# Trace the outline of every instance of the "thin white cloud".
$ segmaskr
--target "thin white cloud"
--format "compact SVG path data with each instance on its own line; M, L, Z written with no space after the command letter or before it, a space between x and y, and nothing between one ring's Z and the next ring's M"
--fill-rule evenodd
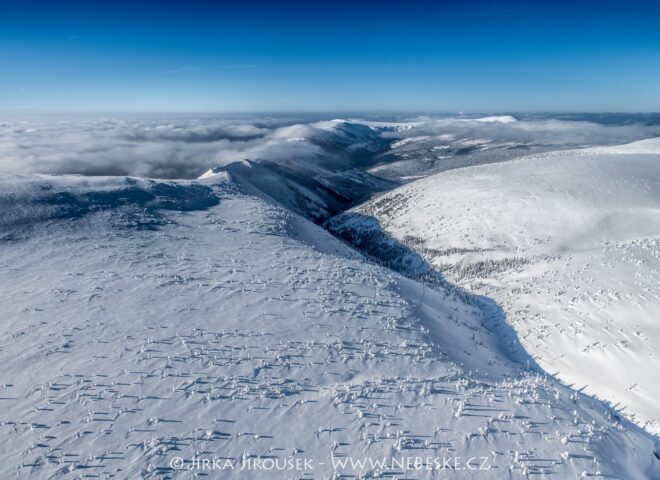
M159 73L162 75L181 75L194 74L200 71L197 67L178 67L180 68L176 68L164 70Z
M259 66L258 64L246 63L244 64L225 64L217 65L218 68L223 69L244 69L255 68Z

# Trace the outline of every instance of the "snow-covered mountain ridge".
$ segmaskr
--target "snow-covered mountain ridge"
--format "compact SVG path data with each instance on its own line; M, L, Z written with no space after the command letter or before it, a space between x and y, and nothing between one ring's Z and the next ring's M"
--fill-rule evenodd
M658 379L660 368L657 352L660 329L657 313L660 307L660 139L651 139L627 145L548 153L492 165L469 167L446 172L405 185L332 220L334 230L359 236L361 231L373 231L373 222L388 235L407 245L450 281L495 300L504 310L508 321L517 331L525 348L545 370L557 374L561 379L611 402L650 431L659 432Z
M510 177L516 186L538 184L539 203L559 183L567 204L597 202L607 214L623 191L634 190L621 205L637 228L652 214L655 180L652 156L617 154L601 167L547 154L537 157L531 170L525 160L451 171L404 185L328 222L334 233L358 247L366 256L314 223L397 184L366 171L384 161L382 154L416 141L393 144L439 126L423 121L401 124L336 120L305 125L194 127L194 135L185 128L156 126L134 132L141 142L191 143L196 153L207 137L217 148L231 134L233 153L197 180L155 180L122 176L0 175L0 306L0 361L5 366L0 389L0 478L347 478L595 478L659 479L660 451L654 436L585 391L577 391L542 370L546 359L532 348L520 321L538 320L533 311L514 312L496 290L480 290L452 275L462 267L439 265L421 236L390 234L383 217L408 225L412 194L432 227L438 210L424 200L438 191L436 179L474 177L474 171L517 172ZM655 299L651 258L629 259L638 252L634 242L618 263L633 266L645 298ZM526 128L524 120L460 119L465 128ZM603 222L602 236L585 235L586 249L619 231L620 214L613 223ZM552 277L554 284L589 284L581 270ZM471 254L453 243L450 228L442 258ZM575 171L594 176L594 188L581 193ZM263 461L284 462L285 469L263 471ZM629 177L611 180L618 167L621 159ZM607 154L579 152L570 157L592 159ZM469 203L458 219L467 220L475 207ZM246 152L261 152L248 161L235 157ZM223 466L221 470L205 469L204 460ZM481 260L464 272L483 271ZM504 187L489 180L492 195ZM498 244L502 257L507 265L509 252ZM571 300L569 314L583 307ZM513 230L522 246L527 236ZM455 165L474 159L468 152ZM619 286L605 283L607 289L621 293ZM654 332L642 329L641 342ZM476 224L462 232L473 236Z
M211 188L217 202L154 211L161 220L153 229L139 228L145 213L144 204L124 201L127 191L151 193L157 184L127 179L92 179L81 184L81 177L2 177L5 207L18 193L25 204L38 204L44 193L69 192L61 203L93 201L90 191L104 192L106 201L116 206L45 218L36 208L33 225L24 211L20 228L3 225L1 304L5 306L0 357L4 368L1 398L2 470L3 478L73 478L85 474L121 478L191 478L200 471L173 468L172 459L214 455L237 461L247 458L306 458L314 461L313 478L338 474L375 476L386 473L377 469L333 468L333 458L358 457L483 457L489 469L477 472L484 479L555 473L563 478L600 474L621 478L649 478L659 462L653 456L653 439L603 405L509 359L498 338L482 326L484 313L451 292L429 288L368 262L308 220L254 196L221 175L199 183L162 182L162 200L175 207L188 189ZM430 479L432 471L416 470L389 474ZM474 478L473 470L451 470L452 478ZM263 478L263 471L241 471L241 478ZM293 472L281 471L269 475L289 479Z

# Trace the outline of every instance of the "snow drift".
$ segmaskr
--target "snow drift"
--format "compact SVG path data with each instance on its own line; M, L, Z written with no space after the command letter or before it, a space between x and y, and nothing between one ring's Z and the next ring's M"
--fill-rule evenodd
M91 202L86 214L45 218L39 207L32 213L39 226L26 235L2 241L0 302L4 307L0 361L5 365L0 402L2 476L41 478L115 475L134 478L191 478L199 473L191 459L216 455L236 465L249 459L310 459L314 475L381 475L382 469L336 464L338 458L430 456L467 459L477 456L486 468L478 473L484 478L537 473L647 478L658 465L653 453L653 439L603 405L517 363L484 325L483 312L450 291L428 288L368 262L306 219L251 195L222 174L191 184L137 182L132 187L145 193L128 197L119 193L131 179L81 181L79 177L2 177L2 187L22 196L27 205L38 204L44 193L71 203ZM116 227L127 218L140 218L144 203L157 190L164 205L175 205L186 189L195 198L200 188L211 189L216 202L156 210L165 220L154 230ZM97 210L93 191L126 199ZM464 467L451 472L457 478L473 478L474 472ZM239 478L263 478L263 471L238 471ZM400 471L429 479L433 470ZM30 210L23 212L21 227L30 227ZM277 471L268 475L288 479L293 472Z

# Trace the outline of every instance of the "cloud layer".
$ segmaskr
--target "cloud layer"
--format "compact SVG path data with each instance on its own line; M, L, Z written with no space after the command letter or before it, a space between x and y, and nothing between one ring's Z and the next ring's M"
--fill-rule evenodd
M533 118L518 120L510 116L471 118L437 118L419 117L413 127L402 134L398 133L390 134L394 138L417 136L451 136L455 139L485 139L497 142L511 142L519 144L547 145L561 147L570 146L609 145L626 143L660 135L660 125L623 124L607 125L586 121L545 118Z
M160 116L152 118L102 118L70 120L0 121L0 173L32 173L100 175L126 175L157 178L195 178L211 167L246 159L263 159L279 163L294 162L314 162L324 158L346 158L358 152L364 157L371 153L380 153L391 142L424 136L441 144L449 139L485 139L489 141L539 144L557 146L619 144L660 135L660 126L628 125L605 125L583 121L570 121L554 119L530 119L513 121L509 118L491 118L489 122L475 119L421 117L398 122L363 120L337 121L304 121L283 118L173 117Z

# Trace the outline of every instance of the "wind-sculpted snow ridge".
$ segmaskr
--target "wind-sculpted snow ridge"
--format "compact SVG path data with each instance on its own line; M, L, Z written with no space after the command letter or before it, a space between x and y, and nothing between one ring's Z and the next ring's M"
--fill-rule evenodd
M240 183L255 193L277 202L283 206L318 223L368 198L375 193L394 188L397 184L370 174L363 169L370 165L372 157L388 148L389 142L381 138L378 132L369 126L337 120L308 125L298 124L280 129L273 133L273 137L286 139L290 144L310 142L322 149L313 158L294 156L284 159L259 158L252 160L247 159L212 168L198 178L203 179L211 177L220 172L230 175L233 181Z
M224 173L195 182L168 182L70 177L0 177L0 189L22 202L4 203L3 208L20 210L21 224L35 220L28 234L6 221L0 251L0 303L3 313L0 328L0 362L3 366L0 394L0 478L8 478L319 478L421 478L491 479L531 477L648 479L657 476L658 461L653 454L653 438L600 402L568 388L539 371L529 370L513 359L488 327L484 311L438 284L432 288L374 264L308 220L237 185ZM159 202L152 213L162 219L154 230L123 227L141 218L146 200ZM84 215L44 215L42 202L54 199L57 211L84 210ZM216 200L180 204L181 198L198 198L202 188ZM98 203L96 193L111 200Z
M344 170L327 169L319 165L310 165L303 163L284 165L263 160L233 162L225 167L214 167L200 177L202 180L221 172L229 175L234 181L243 185L253 193L262 196L312 220L319 223L331 216L345 210L376 193L388 190L396 186L397 184L372 175L358 168L352 168Z
M660 288L660 139L650 139L627 145L549 153L493 165L470 167L446 172L403 186L332 220L333 229L358 231L371 228L355 219L361 217L377 223L393 242L400 242L453 283L495 300L503 309L509 324L516 330L524 347L544 369L589 394L605 399L638 424L657 434L660 430L660 383L660 360L658 356Z

